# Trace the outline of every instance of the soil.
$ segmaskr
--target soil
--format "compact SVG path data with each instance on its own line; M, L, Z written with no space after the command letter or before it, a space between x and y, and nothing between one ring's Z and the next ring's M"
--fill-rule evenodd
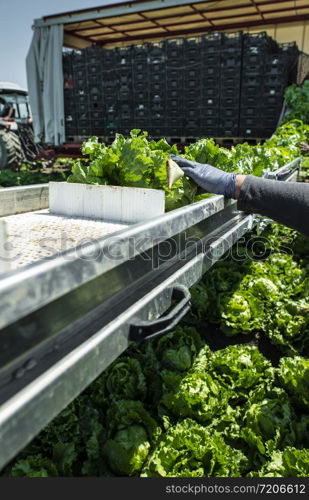
M226 336L220 329L220 328L206 322L200 322L199 324L194 326L204 340L213 352L231 345L235 345L240 344L257 346L262 354L271 362L273 366L278 366L280 359L283 355L281 351L269 341L269 340L262 332L252 332L246 335L242 334L231 336Z

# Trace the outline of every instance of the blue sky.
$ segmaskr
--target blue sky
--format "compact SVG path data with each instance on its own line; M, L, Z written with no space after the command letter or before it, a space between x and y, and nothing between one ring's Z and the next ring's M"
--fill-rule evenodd
M16 83L22 86L23 88L27 88L25 63L26 56L31 42L33 20L42 16L64 12L68 11L100 6L107 4L119 3L119 1L91 0L12 0L2 1L0 23L0 81L8 81Z

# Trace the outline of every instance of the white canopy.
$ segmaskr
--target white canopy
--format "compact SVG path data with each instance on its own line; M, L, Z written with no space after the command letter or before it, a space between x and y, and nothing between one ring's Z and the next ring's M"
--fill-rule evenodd
M31 45L26 60L27 77L29 94L29 99L32 112L35 140L37 142L51 143L55 145L61 145L65 140L64 117L63 81L62 60L63 34L63 25L60 24L46 27L34 27L34 32Z

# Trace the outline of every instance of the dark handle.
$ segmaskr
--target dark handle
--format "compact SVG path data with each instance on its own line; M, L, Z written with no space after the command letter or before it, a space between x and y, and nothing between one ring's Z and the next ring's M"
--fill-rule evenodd
M289 174L292 173L293 169L289 167L287 167L283 169L280 173L276 175L276 179L279 180L280 180Z
M176 300L180 302L165 316L153 321L137 319L130 324L129 340L138 342L141 341L151 339L159 335L166 333L176 327L179 322L187 313L191 306L190 301L191 295L187 287L180 285L174 285L172 292L172 300Z

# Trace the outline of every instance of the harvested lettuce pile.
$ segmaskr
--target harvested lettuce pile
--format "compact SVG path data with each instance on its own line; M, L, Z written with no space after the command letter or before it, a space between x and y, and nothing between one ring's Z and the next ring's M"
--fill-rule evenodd
M165 190L166 210L171 210L196 201L196 186L186 175L180 179L169 189L167 185L166 162L171 154L180 155L176 145L170 146L164 138L158 141L150 140L147 133L134 128L128 138L116 133L115 141L109 146L98 142L98 137L92 137L83 144L82 151L88 160L77 160L72 168L72 174L68 177L68 182L93 184L151 188ZM309 141L309 127L298 120L294 120L278 128L274 135L261 145L251 146L247 143L240 144L227 149L216 144L213 139L202 139L185 148L185 158L203 163L208 163L228 172L236 172L261 176L265 169L274 171L301 155L300 143Z

